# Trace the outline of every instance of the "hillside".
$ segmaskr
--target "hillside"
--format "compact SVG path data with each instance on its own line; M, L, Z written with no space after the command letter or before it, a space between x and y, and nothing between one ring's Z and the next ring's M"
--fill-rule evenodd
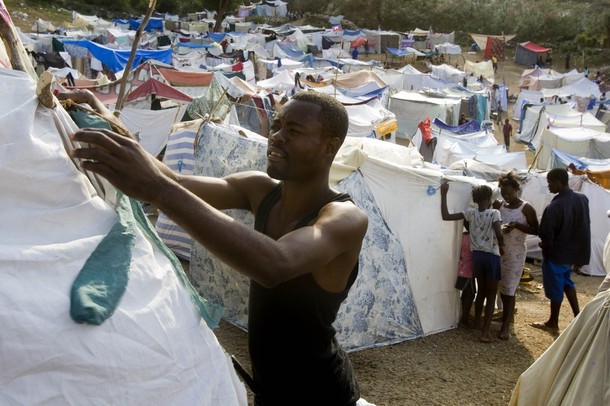
M305 22L328 26L328 15L342 15L356 27L372 29L379 28L400 31L408 31L416 28L431 29L437 32L456 32L456 42L462 45L468 45L470 41L468 33L499 34L517 34L516 41L533 41L562 52L569 48L573 50L578 49L594 56L604 52L602 48L610 46L610 0L586 1L544 0L490 0L486 2L475 0L465 0L458 3L447 0L436 0L422 3L410 0L381 0L374 2L362 0L294 0L289 2L289 10ZM148 2L144 0L119 1L115 0L55 0L51 2L42 0L6 0L5 4L13 16L16 25L29 32L36 18L43 18L59 25L71 20L71 11L76 9L80 13L110 19L114 17L139 16L144 13ZM207 9L217 9L219 1L215 0L157 0L157 11L179 14ZM227 14L236 13L236 7L229 7ZM239 2L228 2L235 5Z

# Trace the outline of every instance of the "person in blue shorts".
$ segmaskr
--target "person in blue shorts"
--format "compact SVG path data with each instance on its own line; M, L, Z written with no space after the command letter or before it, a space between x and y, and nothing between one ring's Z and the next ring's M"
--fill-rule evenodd
M556 168L548 172L547 179L549 192L557 194L546 208L543 213L539 229L540 245L543 255L542 269L545 294L550 301L550 316L546 322L538 322L532 323L533 327L545 330L555 334L559 332L558 322L560 310L564 295L568 300L574 315L578 316L579 306L574 282L570 279L571 267L587 265L590 259L591 239L589 206L588 198L584 195L573 191L568 184L569 175L566 169Z
M469 226L473 265L473 274L477 282L477 292L475 302L475 317L474 324L475 328L479 328L482 309L485 301L485 313L482 331L479 341L487 343L491 342L490 329L498 286L501 275L500 257L503 253L504 240L501 230L501 219L500 212L496 209L491 208L492 202L492 190L489 186L483 185L474 187L472 193L472 199L479 206L475 208L469 208L462 212L449 214L447 206L447 193L450 185L445 181L440 187L441 195L441 212L443 220L455 221L460 220L466 220Z

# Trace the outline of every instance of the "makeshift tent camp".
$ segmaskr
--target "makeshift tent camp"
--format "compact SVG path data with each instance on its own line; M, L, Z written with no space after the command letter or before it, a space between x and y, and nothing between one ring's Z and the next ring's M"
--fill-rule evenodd
M48 108L41 105L36 96L36 82L23 72L0 68L3 96L0 100L1 115L0 154L0 273L0 323L2 330L0 357L0 404L167 404L247 405L245 387L239 381L227 356L202 317L212 326L216 324L220 309L203 302L194 290L176 259L157 238L136 202L117 194L110 185L105 184L101 195L100 178L82 174L66 150L72 147L68 135L78 129L62 107ZM12 27L0 0L0 24ZM100 318L87 318L92 314Z
M369 141L352 147L353 160L349 163L343 162L338 169L351 174L338 185L337 189L350 193L357 203L369 214L370 224L361 255L359 276L334 324L343 347L353 350L392 343L448 329L456 325L458 313L457 294L454 288L455 272L438 272L438 269L457 269L457 258L462 225L442 221L439 215L440 196L436 191L442 174L437 170L416 169L405 165L406 147L376 140L352 139L357 142ZM238 129L210 124L203 128L196 155L195 174L221 176L245 169L264 169L266 160L266 142L263 138L239 136ZM246 278L222 265L197 244L193 247L190 271L196 285L204 292L209 292L215 301L223 303L227 319L245 329L248 285ZM465 205L470 198L471 183L457 182L451 193L451 210ZM243 212L233 211L229 214L248 224L253 220ZM363 153L369 156L360 166L353 161L363 160ZM219 156L231 157L230 161L210 158ZM399 163L391 162L392 157L399 157ZM430 257L430 252L434 252L434 262ZM396 195L396 189L404 192Z
M528 42L518 43L515 54L515 63L522 65L530 66L534 66L538 62L541 57L541 54L549 52L553 49L549 48L545 48L531 42L527 41Z

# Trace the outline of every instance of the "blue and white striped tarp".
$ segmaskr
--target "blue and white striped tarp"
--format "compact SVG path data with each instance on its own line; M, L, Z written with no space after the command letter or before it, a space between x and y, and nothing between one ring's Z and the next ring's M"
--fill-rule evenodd
M168 141L163 161L168 167L178 173L185 175L189 175L193 173L194 159L194 141L203 120L199 119L191 121L179 123L173 126ZM190 260L190 256L192 239L185 231L162 212L160 211L155 227L158 234L162 241L179 257L185 259Z

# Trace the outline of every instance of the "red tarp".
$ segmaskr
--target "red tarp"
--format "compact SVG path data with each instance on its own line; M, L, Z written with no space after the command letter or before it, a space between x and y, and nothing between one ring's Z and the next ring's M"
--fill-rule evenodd
M182 101L191 102L192 98L184 93L153 78L150 78L139 86L134 91L130 92L127 98L127 101L131 101L139 98L148 96L150 94L155 94L157 98L162 98Z
M190 86L195 87L200 86L207 87L211 83L214 73L212 72L187 72L164 68L159 67L158 70L164 79L173 86Z
M520 44L523 47L533 52L538 53L545 53L551 51L551 48L545 48L533 43L528 41Z

